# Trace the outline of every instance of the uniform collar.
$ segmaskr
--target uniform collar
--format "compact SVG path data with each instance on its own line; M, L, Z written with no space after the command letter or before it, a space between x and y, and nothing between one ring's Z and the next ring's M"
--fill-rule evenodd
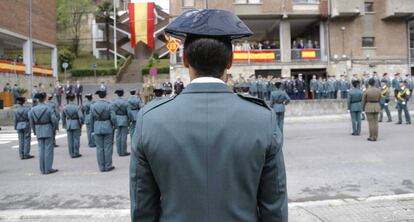
M196 93L232 93L226 84L220 83L211 82L203 83L199 83L195 82L197 83L192 83L187 86L187 88L185 88L181 94Z
M201 77L197 78L191 81L191 83L220 83L225 84L224 81L223 81L220 79L212 77Z

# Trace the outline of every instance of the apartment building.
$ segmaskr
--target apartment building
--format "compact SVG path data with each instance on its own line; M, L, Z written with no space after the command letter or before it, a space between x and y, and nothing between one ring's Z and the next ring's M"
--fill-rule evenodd
M234 44L234 66L228 71L234 76L242 75L245 79L252 74L259 75L268 75L288 77L303 73L306 79L310 79L313 74L317 74L321 76L333 75L339 77L342 73L351 76L355 73L359 74L376 71L380 73L387 72L393 74L400 71L402 74L411 73L412 63L411 55L414 47L414 24L409 20L413 18L414 8L414 1L406 0L225 0L170 0L170 14L172 20L186 10L194 8L200 9L207 8L225 9L233 12L241 18L255 34L250 38ZM181 77L184 81L189 82L188 73L182 65L181 60L182 53L179 51L171 57L171 80Z

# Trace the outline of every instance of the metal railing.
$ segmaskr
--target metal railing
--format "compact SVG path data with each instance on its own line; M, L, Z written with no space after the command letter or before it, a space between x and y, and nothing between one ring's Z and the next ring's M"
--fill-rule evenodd
M321 59L321 51L318 47L318 49L310 48L305 48L303 49L292 49L291 52L291 60L294 61L320 61Z

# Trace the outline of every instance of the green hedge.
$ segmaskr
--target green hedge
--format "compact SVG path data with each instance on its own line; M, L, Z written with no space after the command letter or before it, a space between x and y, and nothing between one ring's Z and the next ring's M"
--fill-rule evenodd
M168 73L170 72L170 68L168 67L163 67L161 68L157 68L157 70L158 74L163 73ZM142 69L142 75L148 75L149 73L150 68L146 67Z
M94 76L94 70L92 69L74 69L70 71L73 77L79 77ZM109 69L96 69L96 75L99 76L106 76L115 75L117 74L117 70L113 68Z

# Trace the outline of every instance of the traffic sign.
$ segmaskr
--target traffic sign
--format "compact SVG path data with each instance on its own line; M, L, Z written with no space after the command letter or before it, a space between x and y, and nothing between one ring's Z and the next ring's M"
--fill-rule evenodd
M97 64L95 62L92 66L93 69L96 69L97 68Z
M63 69L67 69L69 65L67 62L66 62L62 63L62 65Z
M156 76L157 74L157 69L155 68L151 68L149 71L149 75L152 76Z
M176 53L177 49L179 48L180 44L179 40L171 38L170 39L167 44L167 48L168 48L170 53Z

